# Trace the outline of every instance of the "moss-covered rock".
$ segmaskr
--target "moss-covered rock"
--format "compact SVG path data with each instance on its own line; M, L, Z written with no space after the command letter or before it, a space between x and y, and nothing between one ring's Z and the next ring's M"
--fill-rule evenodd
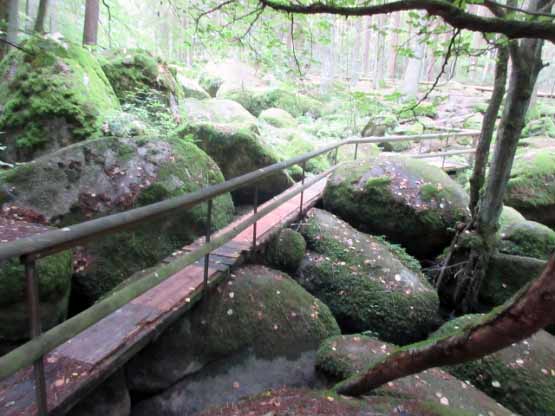
M524 256L547 260L555 250L555 231L544 225L533 221L527 221L525 220L518 223L509 225L502 228L500 232L500 241L499 250L503 253L521 256Z
M182 121L189 125L193 125L202 123L221 124L234 124L254 130L256 129L256 118L253 116L244 108L240 104L230 100L222 99L212 99L200 101L196 99L186 99L181 103L180 112Z
M555 346L555 338L543 330L528 339L482 358L446 368L446 370L463 380L469 380L484 392L495 399L508 408L523 415L547 415L555 413ZM478 322L484 315L466 315L451 321L444 325L435 335L446 335L458 332L462 327Z
M523 215L519 213L516 209L504 205L499 219L499 227L501 231L513 225L526 221Z
M51 224L65 227L90 219L153 203L200 189L206 185L223 182L223 176L215 163L201 150L193 144L186 141L137 138L108 138L79 143L9 171L0 176L0 201L4 202L3 208L25 209L43 218ZM95 300L135 272L153 265L172 252L205 232L206 208L200 205L189 210L144 224L133 231L121 232L93 242L76 255L77 269L76 290L88 299ZM229 194L214 199L212 223L215 229L224 226L232 219L233 205Z
M235 372L232 356L245 352L256 359L269 361L279 359L294 360L307 351L315 351L322 340L330 336L339 334L339 328L328 308L307 292L286 274L261 266L246 266L237 270L230 281L215 288L206 299L205 304L196 306L153 343L136 356L128 366L128 376L131 389L146 392L159 391L172 385L180 379L186 386L187 376L194 374L204 375L203 368L209 374L208 364L220 359L227 363L227 372ZM270 375L263 375L267 381L272 382ZM244 367L238 372L250 370ZM219 390L230 386L220 386Z
M133 137L154 134L156 130L135 115L127 112L117 112L107 116L103 130L106 136L121 137Z
M343 330L350 332L372 331L382 339L402 344L425 338L439 323L437 294L422 275L417 261L405 253L400 247L389 244L383 239L361 233L328 212L316 209L310 212L306 222L301 227L300 231L306 239L309 251L297 274L297 280L309 291L329 306Z
M480 298L485 304L493 306L502 304L510 298L519 290L532 280L539 276L545 267L546 261L534 258L503 254L496 254L491 257L488 267L487 274L481 287Z
M364 231L385 236L393 242L402 244L412 255L425 257L437 254L450 243L457 222L465 220L468 214L468 197L461 187L440 169L422 161L398 155L382 155L363 161L349 162L338 168L328 181L323 197L325 208L341 217L356 227Z
M297 127L298 124L291 114L284 110L279 108L270 108L261 112L258 119L262 120L271 125L278 128L292 128Z
M185 138L190 137L217 163L226 179L230 179L276 163L280 160L258 134L240 124L206 124L184 125L177 132L178 137ZM259 202L265 201L287 189L294 182L286 172L281 171L258 182ZM236 203L252 203L254 196L254 186L240 188L232 193Z
M118 101L98 62L88 51L72 43L51 37L45 38L34 36L20 45L25 50L13 49L0 65L0 131L6 133L0 137L2 142L6 147L2 159L9 162L26 161L76 142L100 136L105 116L120 109Z
M18 257L0 262L0 354L4 353L21 343L29 339L29 322L26 299L25 270ZM39 259L36 264L36 273L38 277L39 298L40 302L42 328L46 330L61 322L66 318L70 291L72 270L72 257L71 252L65 251L58 254ZM1 243L6 243L18 239L44 233L53 228L16 219L24 217L26 212L20 209L6 209L0 216L0 227Z
M310 115L318 118L321 114L321 108L322 104L318 101L312 98L299 93L282 88L259 89L250 89L241 87L236 89L227 89L224 91L220 90L218 93L218 98L226 98L238 102L252 114L258 117L263 111L272 108L277 108L288 111L294 117L298 117L304 115Z
M433 403L437 405L437 409L444 409L447 414L476 415L480 414L511 415L510 411L504 408L466 381L462 381L440 369L434 368L415 375L405 377L394 381L372 392L370 397L399 397L416 399L423 403ZM358 335L345 335L332 337L324 341L318 351L316 364L319 371L323 373L330 381L337 382L360 373L375 363L383 359L385 355L394 351L396 347L369 336Z
M188 77L179 70L177 70L176 78L178 82L182 89L184 98L193 98L202 100L205 99L209 99L210 97L209 93L204 90L199 84L198 82Z
M555 122L553 116L546 116L538 119L532 120L527 123L522 132L521 136L524 137L541 136L545 136L555 138Z
M102 67L121 102L141 107L148 103L148 110L155 110L156 106L152 101L159 103L162 111L169 109L174 116L178 116L178 108L179 100L183 98L183 93L174 73L165 62L145 50L139 49L113 51L103 59Z
M305 255L306 249L306 242L301 234L291 229L283 229L270 241L266 249L265 255L266 259L271 266L287 271L294 271L298 269Z
M397 118L392 115L386 114L385 115L381 115L370 118L370 119L362 130L361 135L363 137L379 136L379 137L383 136L391 131L397 127L398 123Z
M530 150L517 154L511 173L504 200L505 204L515 208L527 218L541 223L550 227L555 227L555 148L550 149Z
M267 125L260 125L260 134L266 142L282 160L287 160L315 150L325 144L313 136L299 129L285 128L277 128ZM331 165L327 154L323 154L306 161L305 168L306 172L313 173L320 173L329 168ZM302 176L302 167L299 165L293 165L288 170L289 174L297 181L301 180Z

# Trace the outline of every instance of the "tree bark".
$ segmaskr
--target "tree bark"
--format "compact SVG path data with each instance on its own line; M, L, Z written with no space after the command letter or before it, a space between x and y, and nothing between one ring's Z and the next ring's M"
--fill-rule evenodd
M38 33L45 33L45 23L48 7L48 0L40 0L40 2L38 8L37 16L35 22L34 31Z
M99 6L99 0L86 0L85 11L84 25L83 44L86 45L96 46L97 44L98 31L99 15L100 11Z
M541 275L495 313L488 316L485 320L466 329L459 334L444 337L406 346L398 349L382 361L371 367L364 374L350 378L336 386L335 390L340 394L355 396L364 394L390 381L423 371L429 368L456 364L480 358L527 338L539 330L555 321L553 313L555 306L555 254L547 264Z
M397 49L399 45L399 36L398 29L400 28L401 18L401 13L396 13L393 15L394 23L394 29L391 44L391 49L390 47L391 54L388 60L388 74L389 78L394 79L396 78L396 70L397 58L398 54Z
M485 181L485 174L490 151L491 143L499 110L505 93L508 66L509 52L507 46L500 46L498 49L495 71L494 85L492 94L483 121L480 135L475 155L472 177L470 179L470 204L469 206L471 213L475 213L481 191Z
M409 58L403 81L402 92L409 98L415 98L418 92L418 85L420 80L421 70L425 48L424 44L417 39L415 45L413 45L414 53L414 57Z

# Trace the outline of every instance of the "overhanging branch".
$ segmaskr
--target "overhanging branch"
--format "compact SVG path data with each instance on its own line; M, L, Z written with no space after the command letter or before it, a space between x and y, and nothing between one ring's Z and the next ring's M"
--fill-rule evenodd
M486 17L478 16L463 10L453 4L443 0L400 0L378 5L364 6L339 6L316 2L306 5L275 0L258 0L258 2L274 10L288 13L305 14L332 14L346 16L369 16L409 10L424 10L429 14L443 18L447 23L456 28L482 32L497 33L503 34L512 39L525 38L535 38L544 39L555 43L555 23L551 22L513 20L499 17Z

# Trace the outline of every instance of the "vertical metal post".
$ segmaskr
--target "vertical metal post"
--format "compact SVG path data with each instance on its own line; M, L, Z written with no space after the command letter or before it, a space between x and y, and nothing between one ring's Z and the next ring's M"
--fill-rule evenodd
M445 165L446 158L445 154L442 158L442 169L444 169Z
M300 216L304 215L303 214L304 193L304 190L302 190L300 196ZM304 186L305 182L305 166L306 162L302 162L302 173L301 186Z
M423 144L423 140L420 140L419 145L418 154L421 154L422 152ZM431 152L431 149L430 150Z
M255 187L254 191L253 212L255 214L257 214L258 208L258 184L256 184ZM257 222L255 221L253 225L253 250L257 249L256 248L257 230Z
M41 323L40 308L39 291L36 268L36 263L35 259L24 255L21 260L24 265L25 269L27 300L27 309L29 316L31 338L35 338L41 335L42 331ZM43 357L42 355L33 365L36 396L37 411L39 416L48 416L47 395Z
M358 150L358 143L355 143L354 158L354 160L357 160Z
M339 147L336 147L334 157L334 165L337 165L338 161L338 153Z
M212 205L212 198L207 203L207 215L206 232L205 239L206 243L209 243L211 238L211 227ZM206 295L208 288L209 261L210 253L206 253L204 260L204 268L203 291Z

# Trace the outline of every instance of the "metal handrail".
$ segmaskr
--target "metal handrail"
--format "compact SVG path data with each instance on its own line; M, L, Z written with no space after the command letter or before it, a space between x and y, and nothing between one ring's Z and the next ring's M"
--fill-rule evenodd
M0 357L0 381L31 364L34 368L38 411L41 416L48 414L43 359L44 355L115 311L130 301L158 285L179 270L204 257L205 263L203 293L208 286L208 268L210 252L226 243L252 225L253 229L253 247L256 247L256 222L261 218L296 195L301 193L300 210L302 214L304 190L321 180L337 169L337 154L340 146L355 144L354 158L356 159L359 144L417 140L446 139L461 136L477 136L479 132L463 132L402 136L351 138L337 142L305 154L246 174L217 185L208 186L198 191L161 202L77 224L73 226L47 232L0 245L0 261L19 256L25 266L25 273L27 280L27 293L32 339L28 342ZM195 206L208 201L206 244L177 260L162 267L112 294L84 311L41 334L36 259L76 246L100 236L117 232L158 217ZM279 171L298 164L302 165L302 183L258 211L257 186L255 191L254 214L230 230L211 240L211 207L213 198L259 181ZM326 171L305 181L305 169L306 161L335 149L335 164ZM472 153L474 148L461 151L447 152L442 154ZM419 157L436 157L434 153ZM193 295L201 296L197 289Z
M120 231L125 228L183 209L187 209L223 194L254 183L277 172L292 166L300 164L318 156L349 144L359 144L438 139L452 137L462 137L475 136L480 133L468 133L443 133L422 135L355 138L346 139L294 158L271 165L229 180L223 183L205 187L198 191L142 207L88 221L61 229L53 230L0 245L0 261L14 257L29 256L37 258L77 246L99 236Z

